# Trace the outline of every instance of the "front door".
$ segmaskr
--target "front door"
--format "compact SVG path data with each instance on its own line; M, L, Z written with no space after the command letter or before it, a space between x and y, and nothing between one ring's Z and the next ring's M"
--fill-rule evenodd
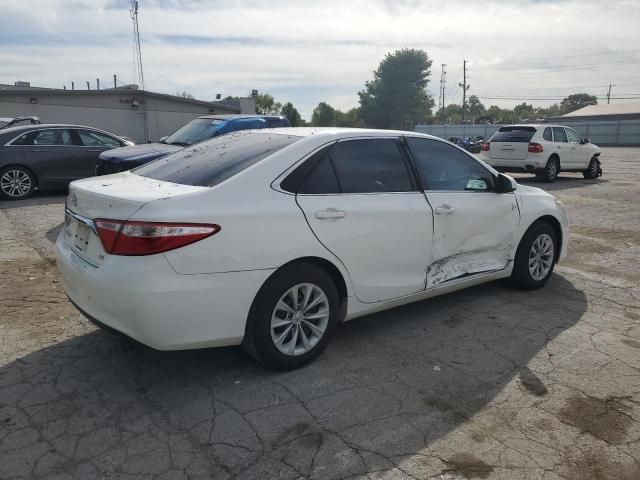
M578 133L573 129L565 127L564 129L568 139L569 144L571 147L571 164L570 168L575 169L587 169L590 159L588 148L582 143L582 139Z
M407 137L407 141L423 185L425 194L434 213L434 233L432 245L432 262L427 269L426 287L430 288L452 280L504 269L513 259L519 215L514 193L499 194L492 191L494 175L487 168L471 155L461 149L439 140Z
M410 175L406 157L402 153L397 139L391 138L340 140L315 166L300 186L296 199L317 239L344 264L350 275L357 299L368 303L382 301L418 292L424 289L426 265L431 264L432 213L427 201Z
M565 131L563 127L552 127L554 140L553 147L553 151L557 154L560 159L560 169L568 169L572 168L572 163L571 146L568 142L568 139Z
M81 153L76 158L76 162L74 166L74 174L78 178L83 178L95 176L95 171L100 153L110 149L117 148L124 145L117 139L99 131L79 129L71 133L78 134L76 142L81 146L79 147Z

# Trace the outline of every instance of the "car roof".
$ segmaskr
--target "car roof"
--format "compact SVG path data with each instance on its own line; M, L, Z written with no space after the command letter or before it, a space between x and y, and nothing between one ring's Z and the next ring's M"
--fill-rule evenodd
M543 124L506 124L501 126L500 128L507 127L530 127L538 129L538 128L555 127L566 127L566 125L562 125L553 123L545 123ZM572 127L567 127L570 128Z
M229 120L245 118L253 118L276 119L284 119L284 116L272 115L243 114L227 114L223 115L207 115L197 117L203 119L210 119Z
M247 131L263 134L278 134L302 137L312 137L333 138L337 139L344 138L363 137L361 138L372 137L392 137L405 136L434 139L441 141L445 141L441 138L426 134L410 131L391 130L337 127L283 127L279 128L275 128L252 130Z

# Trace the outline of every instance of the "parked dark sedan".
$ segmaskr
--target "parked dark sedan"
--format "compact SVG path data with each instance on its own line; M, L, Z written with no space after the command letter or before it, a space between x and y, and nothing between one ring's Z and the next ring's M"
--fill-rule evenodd
M63 188L71 181L81 178L94 176L99 155L106 150L133 144L117 136L91 127L68 125L41 124L7 128L0 130L0 198L15 200L27 198L36 190Z
M172 134L155 143L143 144L123 148L115 149L100 155L100 159L96 171L96 175L104 175L128 170L160 158L194 144L228 133L240 130L285 127L291 127L290 123L286 117L282 116L254 115L213 115L198 117L185 125Z

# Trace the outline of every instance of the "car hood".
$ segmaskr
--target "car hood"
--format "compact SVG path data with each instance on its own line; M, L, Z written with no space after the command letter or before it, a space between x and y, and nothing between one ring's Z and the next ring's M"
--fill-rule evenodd
M150 144L143 144L117 148L106 151L100 155L100 159L112 162L112 163L147 162L167 155L180 150L185 147L160 143L152 143Z
M555 196L540 188L525 185L518 183L515 193L521 196L523 195L528 196L538 196L553 197Z

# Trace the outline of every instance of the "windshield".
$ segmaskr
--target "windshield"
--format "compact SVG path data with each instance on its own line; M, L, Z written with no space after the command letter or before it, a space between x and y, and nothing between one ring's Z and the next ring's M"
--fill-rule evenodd
M212 138L216 132L225 122L224 120L214 119L199 118L193 120L162 141L164 143L182 146L188 146Z

